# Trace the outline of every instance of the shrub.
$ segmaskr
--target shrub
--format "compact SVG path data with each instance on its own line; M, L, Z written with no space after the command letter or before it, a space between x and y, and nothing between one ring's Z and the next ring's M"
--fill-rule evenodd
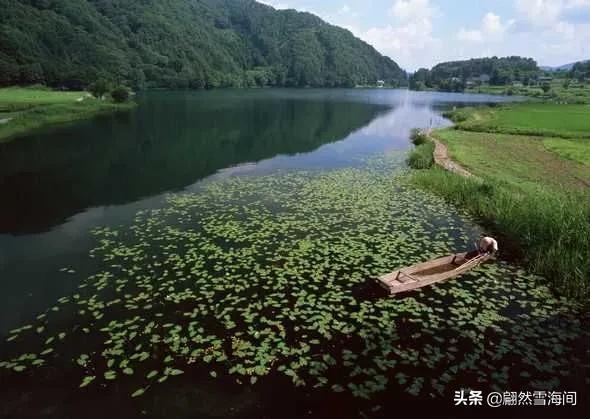
M88 90L92 95L98 99L102 99L104 95L108 92L109 88L109 83L104 79L98 79L93 83L88 86Z
M120 103L124 102L128 100L130 96L130 92L128 88L124 86L120 85L116 87L111 91L111 96L115 102Z
M413 144L417 146L418 145L425 143L427 140L427 136L422 130L415 128L411 130L411 134L410 137Z
M434 148L434 144L430 140L419 145L413 150L410 153L407 161L409 166L414 169L427 169L433 166L434 160L433 156Z
M469 113L473 110L469 108L457 108L452 110L443 112L442 116L456 123L460 123L465 121L468 119Z

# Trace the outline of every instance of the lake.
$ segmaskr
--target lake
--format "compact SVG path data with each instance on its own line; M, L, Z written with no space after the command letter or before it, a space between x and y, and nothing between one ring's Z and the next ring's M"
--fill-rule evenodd
M461 278L402 298L386 299L372 292L370 279L397 267L469 247L483 228L461 211L411 185L405 163L411 129L448 126L440 112L454 106L497 103L515 98L381 89L268 89L189 92L140 92L136 110L45 130L0 146L0 336L4 342L0 351L0 378L11 386L2 392L4 414L94 415L87 410L98 403L107 411L131 416L218 417L303 416L326 416L336 404L343 414L351 408L372 416L388 411L388 396L405 403L420 398L450 402L454 390L464 387L505 390L570 389L585 383L576 371L583 334L576 304L553 296L541 279L504 260L484 266Z

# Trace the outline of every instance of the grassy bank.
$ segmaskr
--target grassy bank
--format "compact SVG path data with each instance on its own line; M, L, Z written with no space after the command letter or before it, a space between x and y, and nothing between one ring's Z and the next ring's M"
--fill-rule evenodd
M61 92L53 91L42 88L24 88L13 87L0 89L0 142L8 141L19 135L35 129L44 127L48 125L68 122L88 118L100 114L129 109L133 107L134 103L115 103L110 100L99 100L92 97L86 92Z
M432 191L465 208L485 223L495 233L508 238L517 244L530 268L550 279L560 293L586 300L590 297L590 222L590 138L560 138L590 132L590 122L582 121L579 115L568 106L522 104L482 111L463 110L464 120L458 124L458 128L477 126L477 131L467 131L460 129L446 129L435 132L436 137L448 146L451 157L481 179L466 179L438 168L414 172L412 179L416 184ZM508 132L516 132L531 125L531 113L545 116L536 116L538 135L499 134L485 130L487 126L490 131L499 127ZM539 106L547 106L544 113ZM548 137L550 131L555 137Z
M464 92L469 93L478 93L508 95L515 95L531 97L541 101L574 104L590 104L590 85L586 83L582 84L577 82L566 83L565 79L556 79L551 82L549 91L545 92L541 86L481 86L468 89Z
M433 152L434 154L434 145L421 130L414 129L411 134L411 141L416 146L409 154L407 161L409 166L415 169L426 169L431 167L434 163Z
M469 107L456 109L444 114L456 123L455 129L473 131L542 136L554 136L564 138L590 138L590 105L568 105L533 103L523 103L521 104L513 104L494 107L475 108Z

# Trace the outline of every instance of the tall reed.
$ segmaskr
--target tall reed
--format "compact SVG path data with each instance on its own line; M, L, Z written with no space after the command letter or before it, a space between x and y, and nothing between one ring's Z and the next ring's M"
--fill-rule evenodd
M531 269L549 279L557 291L568 296L588 300L590 295L590 196L582 192L567 191L563 192L539 187L519 188L499 182L467 179L440 169L434 169L426 171L417 171L412 176L413 182L442 196L449 201L465 208L494 230L516 241L524 254L526 262Z

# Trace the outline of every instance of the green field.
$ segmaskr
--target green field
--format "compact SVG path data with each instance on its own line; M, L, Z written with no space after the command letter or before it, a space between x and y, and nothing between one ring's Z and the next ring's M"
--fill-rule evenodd
M590 120L587 116L590 110L588 106L568 105L533 104L526 103L479 110L467 108L452 113L458 123L456 127L436 131L433 135L448 146L450 156L478 177L469 179L435 168L415 172L412 179L417 185L430 190L467 209L503 239L516 244L530 269L547 277L558 292L590 302L590 240L590 140ZM523 132L531 132L535 135L517 135Z
M565 79L555 79L550 84L551 88L546 94L540 86L483 86L467 89L466 93L480 93L506 95L515 95L531 97L541 101L572 104L590 104L590 84L571 83L568 87L565 87Z
M86 98L89 94L82 91L53 91L41 86L31 88L12 87L0 89L0 112L11 110L27 109L33 106L75 102L80 99Z
M552 136L564 138L590 138L590 105L567 105L539 103L523 103L484 108L466 108L458 109L448 114L457 123L456 127L462 130L543 136Z
M109 100L99 100L94 98L86 92L81 91L69 92L62 92L54 91L41 87L30 88L11 87L0 89L0 142L10 140L28 131L49 125L73 121L88 118L99 114L128 109L134 107L132 103L117 104Z
M543 143L547 149L556 153L562 157L576 162L590 166L590 139L574 139L552 138L545 138Z
M586 158L590 151L590 140L578 139L543 138L519 135L484 133L446 129L437 132L436 136L447 144L451 156L477 176L487 179L493 179L524 187L542 185L558 188L585 188L590 186L590 161ZM573 150L570 154L576 159L562 157L569 149ZM546 143L551 144L557 153L552 150ZM586 163L577 160L582 160L585 152Z

